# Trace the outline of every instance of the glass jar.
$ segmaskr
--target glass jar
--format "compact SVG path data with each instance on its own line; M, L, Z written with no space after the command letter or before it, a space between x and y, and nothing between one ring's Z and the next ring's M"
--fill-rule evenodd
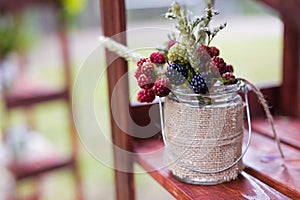
M172 93L166 98L164 106L164 129L163 134L167 152L167 160L171 173L178 179L185 182L195 184L204 184L208 185L221 183L236 179L239 172L243 170L242 158L242 145L244 130L243 122L244 116L244 104L241 97L238 93L241 89L241 85L238 81L236 84L216 87L213 88L208 95L196 94L185 87L178 87L173 89Z

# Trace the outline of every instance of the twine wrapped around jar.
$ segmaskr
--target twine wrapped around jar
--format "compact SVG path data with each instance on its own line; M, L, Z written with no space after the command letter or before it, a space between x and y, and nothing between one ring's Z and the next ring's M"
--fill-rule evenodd
M185 182L196 184L215 184L236 179L239 172L243 170L243 164L241 159L231 167L223 171L222 170L240 158L242 153L242 146L244 127L243 128L244 106L242 99L237 93L239 86L230 86L229 90L216 91L214 95L210 95L211 102L207 105L199 104L199 99L194 96L185 95L184 92L180 92L176 91L165 100L164 109L164 118L165 122L164 133L164 139L167 146L167 162L170 163L169 168L173 175L177 178ZM220 170L222 172L213 173Z

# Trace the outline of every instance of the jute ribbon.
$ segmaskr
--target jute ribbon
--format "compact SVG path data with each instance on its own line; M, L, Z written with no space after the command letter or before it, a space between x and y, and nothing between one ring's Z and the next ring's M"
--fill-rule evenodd
M284 154L281 147L280 140L276 131L274 124L274 122L272 114L271 114L269 109L268 104L261 91L253 84L247 80L242 78L238 78L238 80L243 82L252 89L254 93L255 93L258 98L259 101L263 108L269 123L272 129L276 143L280 153L281 157L284 158Z

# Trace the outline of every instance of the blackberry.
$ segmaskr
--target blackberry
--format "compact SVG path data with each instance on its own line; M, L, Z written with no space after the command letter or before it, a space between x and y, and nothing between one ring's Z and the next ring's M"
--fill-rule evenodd
M184 46L179 43L175 43L169 50L167 57L168 57L168 60L173 62L180 63L188 63L188 55L186 51L186 48Z
M208 88L202 74L200 73L201 74L196 74L192 79L190 84L192 89L193 89L194 93L199 94L206 94L208 92Z
M181 84L185 83L188 76L188 70L183 66L179 64L173 63L174 64L170 64L167 68L167 70L165 74L169 79L171 84L177 85L181 85Z
M137 82L138 82L138 86L143 89L148 89L152 88L152 87L154 84L155 80L155 76L146 76L145 74L141 74L138 79Z
M170 90L170 84L169 79L165 78L158 78L155 82L153 88L154 91L157 96L162 97L167 96L169 94Z
M165 62L165 56L160 52L155 52L151 54L150 57L151 62L157 64L164 64Z
M151 102L155 99L155 94L153 90L149 89L150 90L143 89L139 91L137 95L137 100L140 102L146 102L150 103Z

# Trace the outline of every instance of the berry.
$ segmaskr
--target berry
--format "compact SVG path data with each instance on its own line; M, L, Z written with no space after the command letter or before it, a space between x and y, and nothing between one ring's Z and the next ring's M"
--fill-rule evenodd
M138 79L137 82L138 82L138 86L143 89L148 89L152 88L152 87L154 84L155 80L155 76L146 76L145 74L141 74Z
M201 74L197 74L192 78L191 83L190 82L191 87L196 94L206 94L208 92L208 88L202 74L200 73Z
M154 91L157 96L162 97L167 96L169 94L170 90L170 84L169 79L165 78L158 78L155 82L153 88Z
M233 74L229 72L227 72L222 75L223 81L225 85L234 84L238 81L237 80Z
M152 102L155 98L155 94L153 90L149 89L150 90L143 89L139 91L137 96L137 100L140 102L148 102L148 103Z
M212 46L210 47L208 47L207 51L210 56L213 57L215 56L219 56L220 53L219 49L215 48L217 47Z
M149 62L150 61L149 58L141 58L137 61L137 65L139 69L141 67L143 63L148 61Z
M142 74L140 69L136 69L135 74L134 75L137 80L141 74Z
M218 68L221 75L227 72L226 64L224 60L221 58L217 56L214 56L212 59L217 68Z
M188 70L183 66L179 64L173 63L174 64L170 64L167 68L166 75L169 79L171 84L177 85L181 85L181 84L185 83L188 76Z
M151 54L150 57L151 62L157 64L164 64L165 62L165 56L160 52L155 52Z
M171 48L170 48L167 56L169 61L175 62L178 63L188 63L188 56L186 50L186 48L182 45L179 43L174 44Z
M234 70L232 65L226 65L226 72L224 73L228 72L232 73Z
M155 69L155 65L149 61L145 61L140 68L141 73L147 75L145 76L149 76L153 75L154 69Z
M210 48L205 45L200 45L197 50L199 55L200 55L200 57L204 54L206 54L207 56L208 52L208 48Z

